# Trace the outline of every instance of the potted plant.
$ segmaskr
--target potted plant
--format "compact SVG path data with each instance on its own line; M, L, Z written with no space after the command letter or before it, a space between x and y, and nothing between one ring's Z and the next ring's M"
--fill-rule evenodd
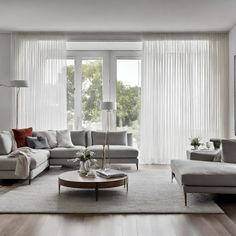
M201 139L198 137L194 137L196 138L191 139L191 141L190 145L193 146L194 150L197 150L201 144L200 141Z

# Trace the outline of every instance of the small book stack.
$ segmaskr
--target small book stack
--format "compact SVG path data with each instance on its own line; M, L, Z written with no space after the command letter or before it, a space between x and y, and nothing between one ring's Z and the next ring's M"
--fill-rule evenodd
M101 169L102 170L98 170L96 171L99 176L105 178L117 178L126 176L126 174L118 170L108 168L103 170Z

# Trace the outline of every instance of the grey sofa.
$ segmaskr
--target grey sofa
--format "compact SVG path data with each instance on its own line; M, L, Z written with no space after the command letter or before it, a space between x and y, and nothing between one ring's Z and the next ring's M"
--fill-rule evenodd
M30 174L28 179L29 181L38 175L46 169L53 165L69 165L68 160L75 158L77 152L85 150L87 148L92 151L94 151L94 157L100 161L102 160L102 145L99 144L99 142L103 142L104 132L86 131L71 131L71 137L74 147L70 148L56 147L51 149L45 150L41 150L35 149L36 152L32 154L30 166ZM123 138L126 137L124 142L120 144L119 140L121 137L121 132L111 132L111 138L110 153L111 163L135 163L138 169L138 149L132 147L132 134L123 133ZM12 144L12 140L3 133L0 132L0 179L19 179L19 177L15 175L16 159L14 158L9 158L8 155L11 152L13 143ZM37 136L37 132L33 132L33 136Z
M174 177L181 187L182 187L184 195L185 201L185 205L187 205L187 193L203 193L232 194L236 194L236 140L222 140L222 160L219 162L199 161L191 160L171 160L171 171L172 181Z

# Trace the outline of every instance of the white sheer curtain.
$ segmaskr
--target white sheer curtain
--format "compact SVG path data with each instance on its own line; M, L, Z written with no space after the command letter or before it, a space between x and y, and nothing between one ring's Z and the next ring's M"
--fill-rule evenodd
M19 103L19 127L27 127L32 126L35 130L56 129L62 129L66 128L66 48L66 41L64 36L43 34L30 34L16 33L12 35L12 54L11 52L12 79L16 80L21 79L29 81L30 87L21 89Z
M210 138L219 138L227 136L227 109L228 97L227 93L228 81L228 34L220 33L218 34L198 34L194 35L176 34L169 34L157 36L155 39L144 40L143 53L142 97L141 108L141 153L140 158L142 163L152 163L169 164L171 159L186 159L186 149L189 148L189 138L199 136L204 141Z

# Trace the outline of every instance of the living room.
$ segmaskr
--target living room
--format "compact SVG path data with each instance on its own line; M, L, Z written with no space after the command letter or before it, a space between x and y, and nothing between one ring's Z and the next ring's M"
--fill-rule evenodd
M0 235L93 235L232 235L236 235L236 200L235 196L236 130L235 96L236 64L236 1L192 1L182 0L172 1L98 1L22 1L0 1L0 198Z

